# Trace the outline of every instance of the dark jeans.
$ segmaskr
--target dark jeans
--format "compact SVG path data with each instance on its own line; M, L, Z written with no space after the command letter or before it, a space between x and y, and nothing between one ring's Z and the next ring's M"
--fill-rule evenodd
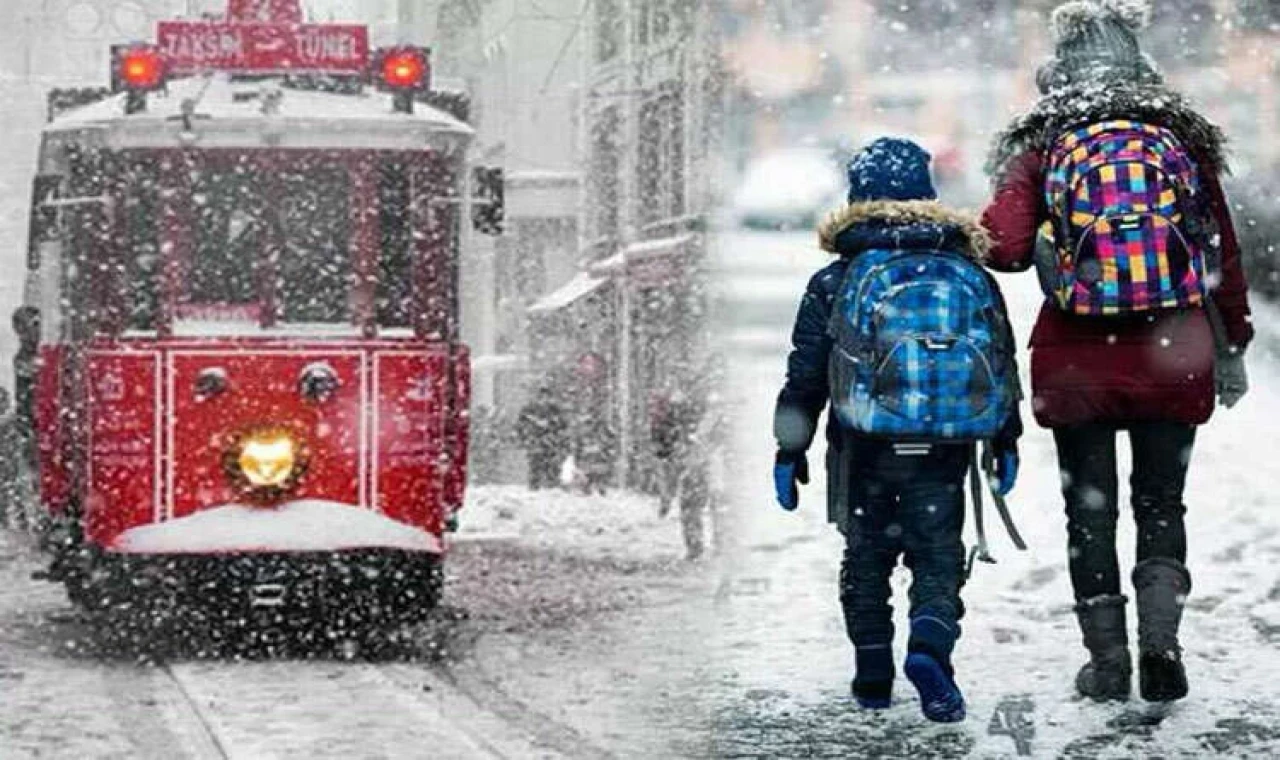
M1116 426L1090 424L1054 430L1068 519L1069 566L1075 597L1079 601L1103 595L1120 595L1121 581L1116 549L1116 527L1118 516L1118 480L1116 458ZM1185 562L1186 554L1183 493L1195 436L1195 427L1176 423L1143 423L1127 427L1132 449L1131 502L1137 527L1137 562L1159 557Z
M563 449L553 449L549 450L540 448L531 450L528 455L529 477L530 487L537 490L555 487L559 485L560 477L560 467L564 458L562 453Z
M845 444L851 446L850 511L840 580L842 605L849 638L858 649L886 647L893 641L890 577L901 555L913 574L909 594L911 616L928 615L939 619L955 630L964 610L959 594L964 578L965 553L961 535L964 519L964 479L970 463L969 445L937 445L925 456L900 455L890 442L855 437Z

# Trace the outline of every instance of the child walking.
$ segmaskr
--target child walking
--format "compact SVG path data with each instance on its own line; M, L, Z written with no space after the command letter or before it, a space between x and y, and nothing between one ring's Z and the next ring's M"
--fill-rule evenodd
M827 423L828 516L846 536L839 591L848 634L856 651L852 694L864 709L889 707L895 675L890 577L900 557L912 572L909 600L910 634L904 672L918 692L924 717L942 723L962 720L966 712L951 660L965 610L959 593L964 580L964 480L975 469L974 441L988 440L998 495L1011 491L1018 469L1017 438L1022 434L1014 340L998 285L981 267L987 239L976 221L937 202L929 170L930 154L912 141L883 137L863 149L848 165L848 205L827 217L818 230L821 248L837 257L810 280L795 323L786 381L776 404L774 430L778 448L774 473L777 501L787 511L798 507L798 483L808 483L807 453L823 410L830 404Z

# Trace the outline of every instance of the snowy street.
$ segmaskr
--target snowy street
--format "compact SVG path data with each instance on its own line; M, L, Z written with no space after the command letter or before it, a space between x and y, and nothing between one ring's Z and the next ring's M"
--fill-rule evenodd
M1280 390L1280 0L722 0L9 0L0 39L0 99L9 149L0 155L0 760L509 760L1280 759L1280 469L1275 460ZM839 493L855 500L845 604L858 611L859 684L839 598L845 538L827 519L825 418L803 463L798 455L824 372L846 423L895 443L842 446ZM963 536L972 569L957 601L956 480L965 450L931 443L990 437L993 478L1011 513L966 505ZM826 319L806 301L799 343L822 349L821 322L840 350L801 350L778 428L786 450L775 462L774 411L805 286L831 260L823 248L854 258ZM1008 325L983 265L1014 267L1032 246L1040 271L998 277L1016 338L1025 434L1013 450ZM909 569L893 570L894 689L886 693L884 578L897 546L922 570L907 668ZM1110 425L1151 421L1117 439L1120 593L1111 560ZM1028 340L1044 300L1039 279L1069 314L1048 314L1036 336L1040 398L1033 398ZM1209 404L1211 347L1222 406L1188 440ZM1065 466L1032 407L1061 428ZM1133 664L1131 699L1126 694L1124 636ZM1185 527L1174 494L1185 471ZM959 208L990 203L981 223Z
M732 404L749 412L740 415L735 516L745 540L724 585L730 592L717 608L716 664L721 676L714 706L716 753L723 757L1116 757L1273 757L1280 752L1280 670L1274 656L1280 641L1280 530L1274 463L1268 446L1280 408L1280 345L1272 310L1257 306L1260 336L1249 358L1253 392L1232 411L1219 410L1197 439L1188 485L1189 566L1194 578L1182 637L1192 695L1164 713L1136 699L1123 708L1074 699L1071 682L1085 655L1072 613L1062 509L1053 443L1049 433L1030 424L1022 443L1022 474L1009 504L1031 550L1017 553L988 512L988 534L999 565L978 565L963 595L968 611L956 657L957 677L969 703L969 719L957 726L930 725L920 716L914 692L900 675L893 708L881 714L859 713L848 692L853 657L845 637L836 590L842 540L825 519L821 444L809 451L814 482L802 489L799 513L786 514L773 503L768 478L773 454L769 417L785 366L787 331L804 283L826 260L809 233L781 234L736 233L720 241L718 254L731 314L753 315L733 326L739 348L731 378L740 395ZM1025 345L1040 299L1034 275L1002 278L1019 342ZM899 660L905 656L905 569L894 576ZM1122 566L1132 566L1133 527L1122 505L1120 540ZM1025 376L1028 366L1025 349L1018 360Z
M183 660L144 665L103 654L58 587L27 579L39 560L15 533L0 541L0 683L0 728L8 757L420 757L428 750L441 757L1068 757L1269 757L1279 751L1280 668L1270 656L1280 642L1280 530L1263 443L1280 406L1274 336L1265 331L1251 358L1254 391L1234 412L1221 412L1197 443L1189 495L1193 589L1185 631L1192 696L1163 714L1137 700L1122 708L1074 700L1069 683L1084 654L1071 616L1052 439L1034 427L1023 441L1024 469L1011 503L1032 551L1018 554L996 528L991 533L998 566L979 565L964 595L969 610L956 662L971 716L957 727L926 724L905 681L900 680L893 709L879 715L858 712L847 692L852 662L835 594L841 541L825 520L819 449L810 453L817 479L803 491L800 512L786 515L773 504L767 476L772 453L769 420L794 305L808 276L823 261L807 234L732 233L719 239L718 253L733 352L730 405L737 410L737 444L729 480L734 537L729 554L702 567L681 563L677 521L657 519L653 501L624 494L588 497L507 487L473 488L452 557L443 609L392 661L320 659ZM1033 277L1004 279L1023 342L1038 298Z
M134 662L130 655L106 651L92 629L72 612L60 588L27 578L42 563L15 533L0 534L0 565L5 591L0 598L0 732L6 757L202 758L623 757L662 754L705 756L704 723L687 702L666 716L675 732L654 733L648 709L661 712L680 701L669 697L671 665L684 659L682 648L701 639L690 634L693 613L680 606L675 616L662 612L686 601L702 584L678 562L680 534L674 521L658 521L647 499L530 494L522 489L477 489L473 525L465 524L454 551L444 605L438 615L387 654L347 659L339 649L304 659L270 657L250 649L250 658L189 658L160 649L158 662ZM653 628L632 627L650 616L668 618ZM625 510L610 521L606 510Z

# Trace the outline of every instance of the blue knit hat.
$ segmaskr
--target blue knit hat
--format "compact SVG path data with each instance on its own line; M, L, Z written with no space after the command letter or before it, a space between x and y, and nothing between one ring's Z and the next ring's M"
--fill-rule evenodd
M848 162L847 171L849 184L848 201L852 203L876 200L932 200L938 198L930 174L931 154L914 142L906 139L884 137L873 141Z

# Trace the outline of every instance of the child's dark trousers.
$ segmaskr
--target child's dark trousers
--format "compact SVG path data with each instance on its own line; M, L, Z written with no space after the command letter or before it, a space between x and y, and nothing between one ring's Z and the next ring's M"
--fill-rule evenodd
M908 647L931 649L929 642L915 642L915 622L924 618L937 630L949 632L936 655L949 666L950 646L959 632L958 622L965 612L959 593L964 581L965 549L962 541L965 501L965 478L971 461L971 445L913 446L854 436L844 442L849 447L848 516L840 581L840 596L849 637L862 658L880 649L889 652L893 639L890 577L901 556L913 575L909 593L913 640Z

